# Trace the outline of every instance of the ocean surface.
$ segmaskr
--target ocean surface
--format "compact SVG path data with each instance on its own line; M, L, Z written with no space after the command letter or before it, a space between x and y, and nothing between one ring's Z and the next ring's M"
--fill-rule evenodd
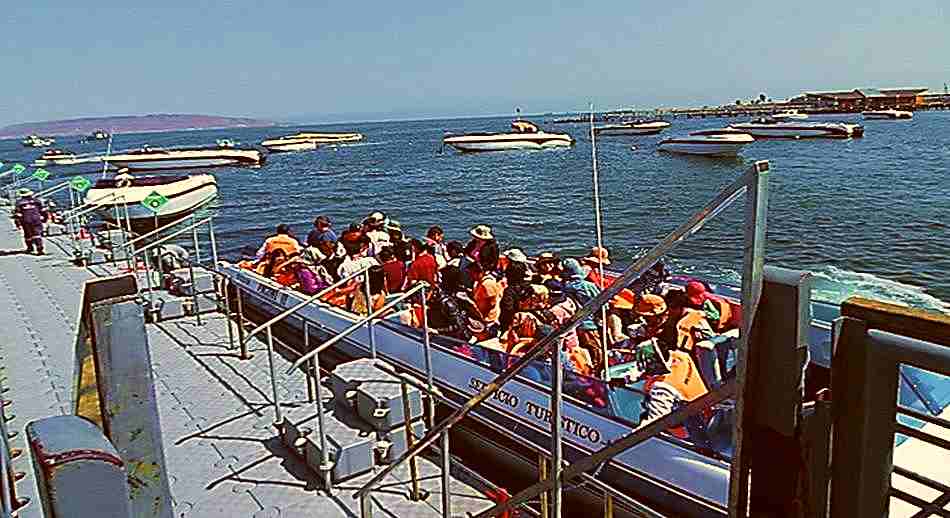
M737 119L672 119L673 126L659 136L597 137L605 243L615 266L629 264L689 217L758 159L771 162L767 244L767 263L815 272L817 298L836 302L856 293L909 305L950 312L950 112L922 112L909 121L864 121L866 137L852 140L767 140L748 145L737 160L678 156L655 151L659 139L702 128L719 127ZM466 240L468 228L476 224L490 224L502 247L518 246L530 254L548 250L570 255L584 255L596 242L593 205L591 141L585 124L550 124L542 117L534 119L548 130L570 132L578 142L573 148L538 151L512 151L462 155L440 145L443 132L506 131L510 118L491 118L382 122L115 135L113 147L209 145L226 136L247 145L305 129L362 132L366 141L303 153L271 154L262 169L214 168L220 190L215 223L221 255L234 258L247 246L256 246L280 223L287 223L303 238L317 214L329 215L338 230L378 209L401 222L408 234L422 235L431 224L442 225L449 239ZM669 259L674 270L719 282L740 283L743 207L741 200L677 248ZM24 148L15 140L0 141L0 159L7 164L32 162L42 151ZM77 137L62 137L55 145L78 153L105 150L105 142L80 144ZM52 168L49 182L83 173L95 180L97 167ZM830 119L859 121L859 117L838 116Z

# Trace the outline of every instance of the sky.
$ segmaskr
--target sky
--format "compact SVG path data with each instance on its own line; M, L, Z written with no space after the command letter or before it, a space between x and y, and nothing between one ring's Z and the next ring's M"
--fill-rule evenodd
M692 1L599 0L595 2L489 1L452 2L421 0L387 2L244 0L218 1L10 0L2 7L0 51L0 125L75 117L157 113L198 113L301 122L505 114L519 107L526 113L585 109L591 101L598 108L714 105L765 94L778 100L808 90L861 87L918 86L941 89L950 78L950 4L947 0L883 1L868 0Z

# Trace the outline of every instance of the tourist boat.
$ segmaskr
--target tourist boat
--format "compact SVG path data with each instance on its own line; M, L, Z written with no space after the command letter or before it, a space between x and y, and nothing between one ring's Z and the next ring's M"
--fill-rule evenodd
M489 151L521 149L541 149L559 147L568 147L574 145L574 139L568 134L543 132L536 124L523 120L516 120L512 122L512 131L507 133L472 133L460 135L446 135L442 142L462 152Z
M736 156L742 147L753 142L754 138L746 132L729 128L711 129L692 132L688 136L667 138L659 142L657 150L675 153L708 156Z
M53 145L56 141L51 137L46 138L31 134L22 140L22 145L28 147L44 147Z
M730 124L730 128L740 130L757 138L850 138L863 136L864 130L862 125L837 122L822 123L812 122L788 122L777 120L773 118L761 118L745 123Z
M632 121L615 124L610 124L594 127L595 134L602 135L650 135L657 134L672 125L669 122L660 120L654 120L650 121Z
M706 516L713 509L724 509L727 504L731 448L731 409L725 408L721 419L707 430L713 448L704 448L665 433L620 454L603 467L597 478L625 492L660 504L677 515ZM465 444L489 453L494 469L537 470L537 453L550 447L550 424L545 420L549 406L549 381L545 364L540 364L534 376L521 376L506 384L496 396L472 411L472 418L462 423ZM644 398L642 383L615 387L596 379L566 373L564 405L565 431L564 437L565 459L573 459L629 434L640 424L641 402ZM503 346L491 341L469 344L434 333L431 337L432 370L437 387L458 407L482 389L510 360ZM243 295L245 310L266 319L303 302L308 297L246 269L222 261L218 269ZM402 324L397 313L373 325L378 357L424 380L426 373L422 330ZM318 343L360 321L361 317L327 303L313 302L287 318L289 336L302 341L303 322L298 314L310 322L309 329L318 334L309 343ZM328 352L342 361L370 357L369 335L363 326ZM830 321L816 321L811 329L812 358L830 358L829 352L820 352L830 347ZM712 291L737 306L740 294L738 288L713 284ZM816 319L825 314L834 319L836 307L816 302L813 311ZM666 284L667 289L682 289L687 279L674 277ZM595 502L601 496L596 493L580 497ZM694 496L684 499L684 490Z
M108 156L102 157L103 161L117 168L127 168L131 170L148 170L235 166L258 167L264 162L264 156L261 151L254 149L213 147L209 148L179 148L167 149L150 147L146 145L137 150L114 153Z
M124 180L120 174L114 178L98 180L86 193L84 202L96 207L98 215L107 220L113 220L118 211L120 219L124 219L127 208L130 220L152 223L157 215L160 223L181 217L205 205L217 196L216 180L213 175L203 174L191 176L142 176ZM146 207L143 203L150 195L155 199L154 192L168 200L163 204L154 208Z
M78 163L77 155L70 151L62 149L48 149L38 158L33 161L32 165L40 167L55 165L72 165Z
M862 113L864 119L869 120L886 120L909 119L913 119L913 112L894 109L887 109L885 110L876 110L866 111Z
M283 137L282 138L265 140L260 144L269 151L276 152L290 152L309 151L317 149L320 145L314 140L310 140L297 138Z
M800 112L794 109L786 110L772 114L771 117L778 120L801 120L808 119L808 115Z

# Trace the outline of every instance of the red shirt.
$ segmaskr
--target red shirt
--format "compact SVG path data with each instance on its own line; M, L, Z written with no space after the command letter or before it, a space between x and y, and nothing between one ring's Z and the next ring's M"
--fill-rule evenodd
M417 280L422 280L427 282L433 286L437 286L436 279L438 271L438 266L434 257L430 254L426 253L418 256L411 264L407 275L410 283Z
M397 260L397 261L384 262L382 266L386 282L386 288L388 293L394 293L401 292L405 283L405 273L403 263Z

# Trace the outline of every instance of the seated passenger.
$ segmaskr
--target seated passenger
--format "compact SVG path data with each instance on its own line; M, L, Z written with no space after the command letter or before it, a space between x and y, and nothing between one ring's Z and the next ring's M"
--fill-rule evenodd
M490 255L481 255L478 263L472 265L469 270L474 282L472 297L486 329L483 337L479 337L480 340L496 336L500 314L500 302L506 284L494 276L494 271L496 263L489 259Z
M605 288L610 284L607 279L601 278L600 274L601 266L604 268L611 264L609 257L609 253L607 249L602 247L593 247L589 256L582 259L584 263L591 269L587 279L593 283L601 289Z
M384 229L386 221L385 215L381 212L375 211L363 220L363 232L371 240L371 247L368 256L375 256L384 248L392 246L389 235Z
M609 333L608 340L608 344L615 345L625 342L629 338L625 333L627 327L637 322L637 315L633 311L636 299L636 294L632 291L628 289L623 289L609 303L610 308L607 314L608 322L607 328Z
M428 229L423 243L432 247L432 254L436 260L439 269L443 268L446 264L448 260L446 250L446 246L444 242L444 231L439 225L434 225Z
M515 315L518 312L521 301L529 295L525 292L530 289L529 275L526 264L521 262L512 262L505 271L506 287L504 288L499 307L499 332L504 333L510 329Z
M373 257L368 257L367 254L370 248L370 240L366 235L360 235L356 243L352 243L345 245L348 249L347 254L343 261L338 268L337 275L339 279L346 278L370 267L379 265L378 261ZM346 307L351 308L355 293L359 291L363 291L364 275L357 275L339 289L337 290L340 295L344 295L346 300Z
M411 244L415 258L409 267L407 274L407 283L411 285L418 281L423 281L427 283L431 286L437 286L438 282L438 266L437 262L432 254L431 246L427 245L416 239L412 239Z
M563 365L575 373L590 377L593 373L593 365L589 352L580 345L576 329L572 329L562 336L560 344ZM553 330L559 327L576 313L578 307L572 299L568 298L543 310L539 314L542 321Z
M472 336L469 326L468 318L453 295L436 287L427 291L427 311L426 316L429 329L439 334L467 342L471 340ZM422 327L421 305L415 304L413 324L416 327Z
M739 312L733 310L733 306L723 298L708 292L705 284L699 281L694 280L687 282L685 290L688 307L705 312L707 319L717 333L723 333L731 329L737 328L741 325Z
M459 268L461 258L463 254L464 246L458 241L450 241L445 245L446 257L446 264L442 267L452 267Z
M535 265L537 271L531 283L543 285L548 288L550 295L552 301L556 303L563 300L563 281L561 277L562 271L559 257L555 254L551 252L542 252L537 257Z
M314 227L307 236L307 245L310 247L319 247L319 243L327 241L337 242L337 234L332 229L332 224L330 219L326 216L321 215L314 219L313 223Z
M369 286L371 302L368 310L366 302L366 292L365 285L361 284L359 288L352 293L351 311L360 315L367 315L380 309L385 305L387 293L385 289L385 276L382 266L377 264L370 267L366 274L369 278Z
M261 247L257 250L256 257L259 259L277 250L281 250L286 256L300 252L302 248L299 243L293 236L288 225L284 224L279 224L276 228L276 234L265 240Z
M666 372L648 376L644 385L644 390L646 397L642 403L644 411L641 417L641 425L664 416L677 409L681 406L706 394L708 390L700 376L696 367L690 355L683 351L672 351L664 363L666 367ZM668 430L672 434L684 439L689 437L685 427L679 426Z
M261 263L261 267L258 273L267 278L274 278L279 271L281 266L288 260L287 254L281 249L275 249L264 256L268 259Z
M385 278L386 290L389 293L399 293L403 291L406 283L406 274L404 264L396 259L393 247L389 247L382 250L377 258L381 261Z
M587 280L588 272L576 259L570 258L563 261L565 282L564 291L566 296L571 299L581 308L600 293L601 289L591 282ZM589 316L578 325L577 332L580 343L589 353L593 362L594 373L599 373L604 367L604 361L599 327L593 316Z

